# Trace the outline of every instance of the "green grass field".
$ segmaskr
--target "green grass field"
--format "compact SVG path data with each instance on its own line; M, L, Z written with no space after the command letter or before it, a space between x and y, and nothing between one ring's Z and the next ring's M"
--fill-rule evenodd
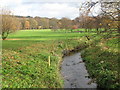
M9 35L8 39L17 39L15 40L7 40L3 41L3 50L4 48L8 48L12 49L17 47L21 47L24 46L22 47L29 45L34 44L32 43L43 42L50 42L51 40L53 41L58 40L56 41L60 40L75 39L79 39L80 37L85 35L86 34L88 33L76 33L78 32L74 33L58 32L54 32L48 29L49 30L23 30L13 33Z
M2 84L3 88L55 88L59 88L63 87L63 80L60 74L59 69L60 64L62 60L62 51L65 49L74 49L74 47L78 46L91 45L87 48L86 48L84 53L82 54L83 58L86 62L88 70L92 77L97 79L97 83L102 87L104 87L107 85L104 83L113 82L108 84L107 87L118 87L118 80L119 80L118 76L116 76L118 72L117 71L118 66L117 65L117 59L116 55L118 54L118 50L117 52L113 50L108 50L112 48L117 49L117 44L118 44L116 39L111 39L104 42L103 43L104 39L100 39L103 38L95 33L83 32L85 33L76 32L52 31L48 29L46 30L21 30L14 33L10 34L7 40L2 41L2 75L3 73ZM85 37L86 35L90 36L91 40L89 42ZM99 65L100 61L105 62L105 63ZM109 47L109 49L104 49L105 46ZM103 68L108 69L106 72ZM111 75L107 77L106 75L109 74ZM115 43L113 45L113 42L117 42ZM50 59L50 64L49 61L49 57ZM100 44L102 41L102 45ZM111 78L113 79L111 82ZM110 68L108 67L113 66ZM111 54L110 56L108 55ZM114 62L115 64L112 63ZM103 77L106 76L105 78Z

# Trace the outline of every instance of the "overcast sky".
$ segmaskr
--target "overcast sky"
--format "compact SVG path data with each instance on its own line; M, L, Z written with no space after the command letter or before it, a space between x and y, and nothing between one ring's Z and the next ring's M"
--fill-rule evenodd
M60 18L65 17L73 19L79 16L79 8L82 2L86 1L84 0L0 0L0 4L3 8L4 6L9 8L12 12L13 10L14 15L29 16L31 16L36 17L34 16L46 17L53 18L51 17ZM88 1L90 0L86 0Z

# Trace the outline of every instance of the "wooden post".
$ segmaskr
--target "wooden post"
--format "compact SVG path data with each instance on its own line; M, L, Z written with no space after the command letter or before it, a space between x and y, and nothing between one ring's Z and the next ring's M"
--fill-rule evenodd
M50 56L48 56L48 63L50 67Z
M90 40L89 36L86 36L87 40Z

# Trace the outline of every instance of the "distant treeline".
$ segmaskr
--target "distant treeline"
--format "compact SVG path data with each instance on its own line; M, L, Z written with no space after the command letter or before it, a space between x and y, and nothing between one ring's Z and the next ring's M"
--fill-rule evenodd
M22 30L27 29L56 29L54 30L59 29L74 29L83 28L87 30L85 31L88 31L92 29L96 29L98 31L102 28L106 31L112 29L117 29L117 27L118 21L116 21L112 20L109 16L105 16L99 17L100 16L94 17L86 16L78 17L73 20L69 19L70 18L65 18L65 17L60 19L54 18L39 17L23 16L14 16L19 20L20 28L20 29L24 29Z

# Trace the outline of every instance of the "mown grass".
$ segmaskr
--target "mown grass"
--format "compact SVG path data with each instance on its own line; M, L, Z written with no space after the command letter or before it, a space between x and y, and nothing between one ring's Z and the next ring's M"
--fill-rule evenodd
M59 40L74 39L79 39L80 37L85 35L86 34L88 33L76 33L78 32L74 33L76 32L71 33L67 33L62 31L63 32L55 32L48 29L46 30L22 30L15 33L10 34L8 37L8 39L19 39L17 40L7 40L3 41L3 49L8 48L10 49L22 47L23 45L23 47L29 45L34 44L32 43L46 42L50 42L52 40Z
M47 29L44 30L22 30L18 32L12 34L7 38L17 38L27 40L52 40L56 39L54 40L58 39L56 40L60 39L73 38L75 38L81 36L82 36L86 33L83 34L75 32L77 33L73 32L74 33L67 33L63 31L61 32L55 32L48 29L46 30Z

